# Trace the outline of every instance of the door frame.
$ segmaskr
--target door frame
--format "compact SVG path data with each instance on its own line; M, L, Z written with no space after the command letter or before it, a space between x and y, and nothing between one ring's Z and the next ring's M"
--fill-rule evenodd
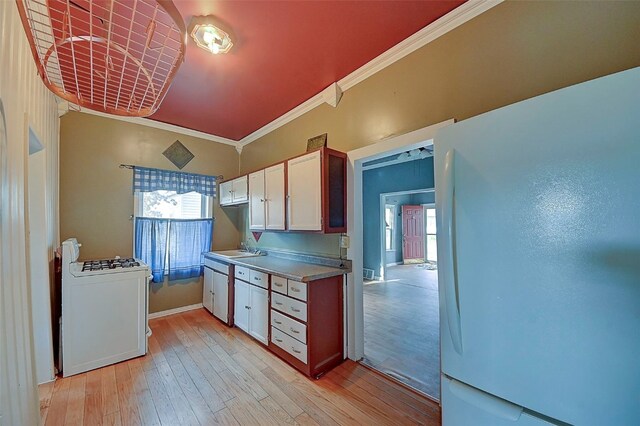
M414 149L431 146L436 133L440 129L455 123L454 118L404 134L390 137L360 148L347 152L347 235L352 243L347 250L347 257L352 260L352 272L348 274L345 287L347 314L346 318L347 340L347 357L353 360L360 360L364 354L364 323L363 300L363 205L362 164L366 162Z
M383 280L386 275L387 266L386 257L386 249L385 242L386 238L385 231L385 207L387 203L387 198L390 197L426 193L431 193L435 192L435 188L424 188L426 189L421 189L384 193L380 194L380 252L381 258L379 270L380 272L380 279ZM420 205L425 206L425 203ZM426 241L425 246L426 248Z

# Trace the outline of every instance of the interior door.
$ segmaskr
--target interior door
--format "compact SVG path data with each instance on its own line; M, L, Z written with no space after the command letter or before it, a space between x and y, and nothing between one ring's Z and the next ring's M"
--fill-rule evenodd
M203 292L203 307L209 311L213 313L213 293L214 271L208 267L204 267Z
M402 205L402 221L403 243L403 261L406 263L419 263L424 261L424 216L423 207L419 205Z
M219 272L215 271L213 273L213 314L218 318L226 323L228 322L228 306L229 302L228 291L228 276Z
M265 184L265 228L271 230L285 230L285 165L283 163L268 168L264 170Z
M235 280L234 309L234 324L239 328L249 333L249 296L249 284L237 279Z
M444 128L435 137L436 200L439 237L438 245L442 370L447 376L526 408L565 423L580 425L640 424L640 338L640 261L640 142L640 68L636 68L527 100Z
M252 230L265 230L265 171L263 170L249 174L249 225Z
M268 290L252 285L250 288L250 309L249 313L250 317L249 321L250 329L250 334L258 340L265 344L268 342Z

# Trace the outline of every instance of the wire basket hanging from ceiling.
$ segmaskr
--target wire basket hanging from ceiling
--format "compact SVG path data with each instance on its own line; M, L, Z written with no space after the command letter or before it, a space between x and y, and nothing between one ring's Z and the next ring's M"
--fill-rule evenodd
M111 114L142 117L151 115L158 109L179 67L183 63L186 46L186 29L182 18L172 1L164 0L16 0L24 28L40 75L45 85L58 96L79 106Z

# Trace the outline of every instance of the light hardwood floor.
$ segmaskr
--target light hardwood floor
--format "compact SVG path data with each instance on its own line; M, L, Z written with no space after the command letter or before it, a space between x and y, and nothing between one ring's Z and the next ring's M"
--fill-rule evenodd
M388 380L357 363L348 360L317 381L306 378L237 329L229 329L213 318L203 309L149 321L153 334L149 340L149 355L40 386L42 424L49 425L268 425L292 424L315 425L440 424L440 409L436 404Z
M436 399L440 399L439 316L437 271L421 268L417 265L400 265L387 268L386 281L369 282L364 284L364 309L365 325L364 332L365 344L364 349L365 363Z

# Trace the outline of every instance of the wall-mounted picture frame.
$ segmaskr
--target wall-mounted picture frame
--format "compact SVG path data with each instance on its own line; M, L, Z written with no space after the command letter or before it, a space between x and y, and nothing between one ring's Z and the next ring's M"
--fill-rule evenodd
M319 135L312 138L308 139L306 152L311 152L323 147L326 147L327 143L327 133L326 133Z

